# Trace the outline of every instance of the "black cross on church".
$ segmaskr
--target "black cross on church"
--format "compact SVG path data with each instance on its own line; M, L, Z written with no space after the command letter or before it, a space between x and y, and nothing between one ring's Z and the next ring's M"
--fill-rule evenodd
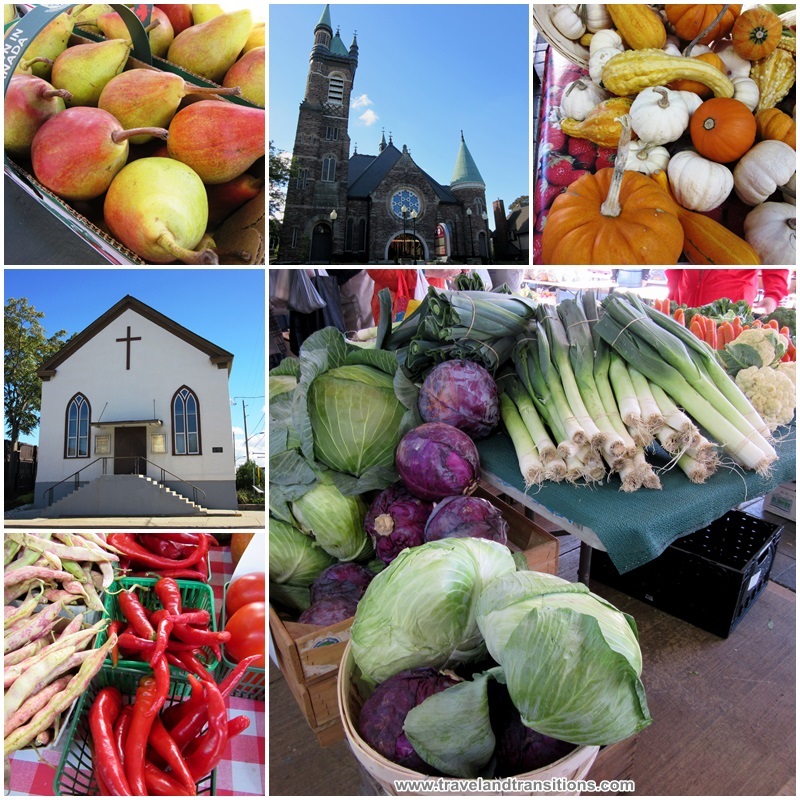
M126 338L119 338L115 340L118 342L126 342L126 370L130 370L130 343L133 341L137 341L141 340L141 337L131 337L131 330L130 326L127 326L127 331Z

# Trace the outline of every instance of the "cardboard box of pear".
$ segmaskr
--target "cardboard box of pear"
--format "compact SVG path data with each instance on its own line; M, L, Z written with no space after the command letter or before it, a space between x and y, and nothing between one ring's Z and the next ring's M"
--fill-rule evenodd
M67 201L53 193L35 177L30 161L10 159L6 154L5 171L18 185L81 237L110 263L120 265L157 263L143 259L112 236L105 223L103 216L104 195L90 201ZM265 264L265 226L264 199L265 191L263 187L259 194L227 218L217 223L212 233L219 263L225 265ZM154 55L152 67L130 55L123 71L142 69L170 72L199 87L217 87L218 85ZM131 145L127 163L148 156L157 145L164 143L157 141L141 145ZM68 47L105 41L103 37L83 31L70 35ZM262 155L246 172L257 180L264 181L265 159ZM213 95L215 103L229 102L256 109L262 108L239 97L225 97ZM209 101L209 95L189 95L182 100L181 109L192 102ZM207 253L208 240L204 237L197 247L198 252ZM202 259L199 263L215 263Z

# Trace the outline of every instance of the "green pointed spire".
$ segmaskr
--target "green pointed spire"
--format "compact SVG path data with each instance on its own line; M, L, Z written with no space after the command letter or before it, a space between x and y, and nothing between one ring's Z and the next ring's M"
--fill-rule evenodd
M347 57L349 56L349 52L341 38L339 30L337 27L337 31L332 40L330 46L331 54Z
M485 183L466 145L462 130L461 135L461 141L454 169L451 180L451 187L461 184L472 183L479 184L485 187Z
M330 14L330 8L329 4L326 4L318 23L316 27L325 26L332 31L332 28Z

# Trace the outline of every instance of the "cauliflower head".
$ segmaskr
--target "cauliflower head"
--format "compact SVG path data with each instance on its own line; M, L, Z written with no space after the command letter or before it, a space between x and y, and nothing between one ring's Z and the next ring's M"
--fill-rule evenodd
M725 349L720 354L727 371L734 376L739 370L753 366L760 367L767 367L774 366L786 352L788 345L788 338L769 327L746 329L733 341L725 345Z
M752 366L740 370L735 379L736 383L772 432L779 426L790 423L793 419L796 402L796 391L794 382L784 371L767 367Z
M786 375L791 379L796 389L796 362L791 361L789 362L782 362L777 365L775 369L780 372Z

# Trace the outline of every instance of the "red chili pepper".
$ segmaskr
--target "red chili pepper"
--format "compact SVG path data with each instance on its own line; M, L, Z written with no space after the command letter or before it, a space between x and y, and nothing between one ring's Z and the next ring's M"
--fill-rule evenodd
M114 725L120 714L122 706L122 695L116 687L105 687L99 691L89 713L89 725L95 748L94 764L98 777L98 782L102 781L113 796L131 796L131 790L115 746L113 734Z
M128 591L124 590L117 595L120 610L129 623L132 625L137 635L146 639L155 640L155 630L150 621L147 611L141 603L135 591Z
M249 727L250 721L248 717L242 715L231 719L228 722L228 738L229 740L237 736Z
M149 640L138 637L133 633L129 632L125 632L120 635L118 640L118 644L123 653L142 653L149 659L155 647L155 643Z
M190 794L184 786L173 779L155 766L152 762L145 760L143 767L144 778L147 786L147 790L146 795L151 794L159 796L190 796Z
M130 577L169 577L177 579L184 579L207 583L208 579L207 573L203 573L195 570L183 569L161 569L157 572L133 572Z
M178 623L173 626L173 635L181 641L200 647L207 645L219 644L229 641L232 634L227 631L198 630L187 625Z
M134 710L132 705L128 705L123 707L119 716L115 724L113 733L116 751L120 754L120 762L124 770L125 764L125 744L126 744Z
M187 750L186 763L193 777L196 781L209 774L217 765L221 759L228 741L228 724L225 701L217 685L212 681L202 681L205 690L208 703L208 730L191 744Z
M160 709L159 700L161 696L160 688L155 678L148 676L140 681L135 700L133 715L125 746L124 762L126 775L133 794L143 796L148 794L145 778L144 766L147 742L154 719Z
M183 664L187 672L192 672L197 675L202 679L213 681L213 677L208 671L203 663L199 661L194 651L180 652L179 657Z
M166 619L161 619L158 623L155 647L149 660L152 667L156 661L163 661L163 657L169 641L170 634L173 628L173 623Z
M175 579L167 577L159 579L155 585L155 592L163 607L170 615L177 616L181 614L182 610L182 606L181 591Z
M110 639L113 634L118 635L117 643L112 647L111 654L112 663L115 668L118 666L119 652L119 636L121 635L123 628L123 620L112 620L109 624L107 630L107 634Z
M160 711L164 704L169 693L170 677L169 665L163 653L156 659L152 659L150 663L153 670L156 683L156 700L157 710Z
M224 697L227 698L243 677L247 668L253 663L259 660L262 656L258 655L252 655L242 659L228 676L224 679L220 685L220 689Z
M169 729L173 728L177 723L181 719L196 708L204 707L205 702L204 691L202 685L198 679L190 673L187 676L192 688L190 697L178 703L174 703L162 713L162 719L165 726Z
M196 794L195 782L177 745L166 729L160 718L156 717L151 730L148 742L153 749L166 763L172 770L173 774L192 796Z
M163 558L176 559L181 558L184 554L176 544L155 534L137 534L138 542L152 554Z
M191 566L199 562L207 555L209 544L207 537L201 537L194 553L184 559L169 559L157 556L151 553L138 543L133 534L112 533L107 536L108 543L117 549L135 563L150 568L179 569Z

